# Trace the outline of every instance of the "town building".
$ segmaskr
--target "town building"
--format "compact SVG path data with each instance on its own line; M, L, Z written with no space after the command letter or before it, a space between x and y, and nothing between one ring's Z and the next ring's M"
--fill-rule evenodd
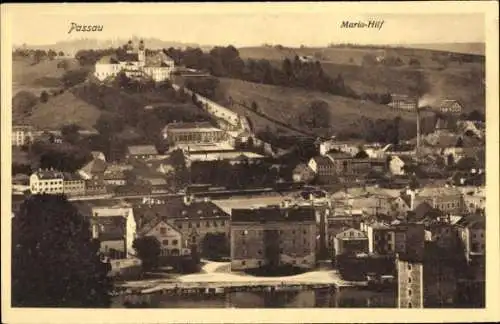
M102 195L107 193L107 190L106 185L102 179L90 179L88 180L84 180L85 182L85 194L90 196L95 195Z
M101 180L107 167L107 163L101 159L99 158L94 158L80 169L77 172L82 178L86 180L99 178Z
M400 110L407 111L416 111L418 108L418 99L410 96L409 95L399 94L391 94L391 101L388 105L389 107Z
M213 126L207 122L196 122L192 123L171 123L165 126L162 132L162 136L171 146L175 146L178 144L194 144L215 143L222 142L227 140L227 135L225 131Z
M362 224L361 229L367 233L368 241L368 251L370 254L387 255L394 255L397 253L404 253L407 249L416 248L423 245L425 237L425 230L423 224L407 223L388 224L379 222L372 222L374 223Z
M11 134L11 138L12 146L22 146L33 142L34 138L34 130L32 126L24 125L13 125L12 128Z
M92 151L91 154L93 158L94 159L98 159L103 161L106 162L106 158L103 152L97 151Z
M464 108L458 100L457 100L446 99L441 101L439 106L438 109L441 113L447 114L451 113L452 114L460 114L462 113Z
M197 250L203 253L203 241L208 233L215 234L224 234L228 239L230 232L230 215L208 199L198 199L188 196L181 198L177 197L166 200L154 199L147 199L140 205L134 208L139 228L159 217L172 225L181 232L183 240L187 242L186 248L190 248L196 246Z
M189 255L191 251L187 246L187 241L184 240L181 232L173 225L168 223L162 219L154 219L151 223L146 225L142 227L139 233L140 236L151 236L156 238L160 244L161 248L160 252L160 256L172 256Z
M400 144L388 144L382 148L381 147L381 152L383 156L414 156L416 153L416 145L408 143L404 143Z
M102 179L106 185L115 186L122 186L126 184L127 183L126 176L124 172L120 170L109 170L109 169L104 172Z
M32 194L64 194L64 176L62 172L52 170L42 170L40 169L32 174L30 177L30 190Z
M389 169L392 175L401 176L407 174L406 170L409 170L406 168L410 167L415 164L413 160L410 157L402 155L400 156L395 155L390 157L389 165Z
M296 166L293 171L292 178L294 182L303 182L307 183L312 181L313 180L314 180L315 175L314 171L307 165L302 163Z
M459 275L457 264L456 256L445 249L439 248L435 242L426 242L420 254L416 251L408 253L402 253L398 254L396 263L398 275L398 296L397 300L398 304L398 308L433 308L454 307L456 301Z
M126 54L119 57L116 55L102 57L95 65L95 69L94 76L101 81L115 78L120 72L124 72L129 78L149 78L157 82L165 81L171 78L171 74L175 69L175 65L174 61L161 51L154 53L147 53L144 42L141 40L136 50L131 43L127 44Z
M136 145L132 146L127 147L127 157L128 159L132 158L145 160L146 159L154 158L154 157L158 156L158 152L155 146L153 145Z
M92 206L91 211L91 219L92 237L100 242L100 252L104 255L116 259L130 258L136 254L133 248L133 242L136 237L136 232L137 228L132 207L127 204L119 203L115 205L109 204L102 206Z
M331 139L320 143L319 148L320 155L325 155L333 151L341 152L351 155L349 156L354 156L360 151L360 147L364 144L364 142L358 141L339 141L335 139Z
M309 269L314 267L316 263L316 229L315 210L311 207L285 206L268 206L260 208L232 209L231 222L231 270L238 270L252 269L264 267L275 268L286 265Z
M486 193L484 187L475 187L472 189L463 191L464 207L468 213L474 213L479 210L484 211L486 206Z
M82 196L86 194L85 180L81 178L78 174L68 173L64 173L63 176L63 191L65 195L70 196Z
M251 164L258 163L267 158L260 154L252 152L242 151L223 151L219 152L215 151L211 152L191 152L185 151L184 153L186 160L186 165L189 167L196 162L204 162L227 161L233 165L243 163L245 162Z
M364 232L351 228L337 234L334 239L334 249L336 256L341 255L348 254L350 255L360 253L368 253L368 237Z
M425 187L415 192L410 192L410 195L414 201L413 206L419 206L417 205L423 202L426 202L432 207L441 211L446 214L451 214L455 215L460 214L464 211L464 205L463 194L457 188L451 187Z
M314 173L317 177L319 181L325 182L330 180L331 178L336 176L336 172L334 163L331 159L325 156L316 156L309 160L308 166Z

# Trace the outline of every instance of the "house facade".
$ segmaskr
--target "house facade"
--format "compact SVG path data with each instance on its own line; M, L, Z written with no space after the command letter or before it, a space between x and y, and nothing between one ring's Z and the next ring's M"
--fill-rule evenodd
M155 146L153 145L136 145L132 146L127 147L127 157L128 159L132 158L144 160L152 158L158 156L158 152Z
M185 144L195 144L216 143L225 141L228 139L227 133L223 130L213 126L209 123L205 122L193 123L173 123L166 125L162 131L162 136L170 145Z
M34 138L34 130L32 126L22 125L14 125L12 126L11 137L11 142L12 146L22 146L33 142Z
M133 209L129 206L117 204L119 205L99 206L93 206L91 210L91 218L92 236L100 242L100 252L107 256L114 258L129 258L135 255L135 251L133 248L133 242L136 237L137 226L135 221Z
M273 268L286 265L309 269L314 267L316 262L315 256L316 250L316 222L314 209L309 207L265 207L253 209L232 209L231 224L231 269L236 270L253 269L266 266Z
M64 194L64 176L62 172L51 170L39 170L30 175L30 190L32 194Z
M368 237L364 232L351 228L337 234L334 239L334 250L336 255L363 253L368 253Z
M85 180L81 178L78 174L67 173L63 173L63 192L68 196L80 196L85 195L86 191L86 185Z
M160 256L172 256L189 255L191 252L179 229L163 220L155 221L152 225L144 227L141 231L141 236L151 236L156 238L160 244L161 248Z

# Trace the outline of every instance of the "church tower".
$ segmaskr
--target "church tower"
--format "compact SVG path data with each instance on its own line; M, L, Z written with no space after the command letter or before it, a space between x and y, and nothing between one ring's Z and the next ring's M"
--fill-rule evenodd
M145 62L145 45L143 40L140 40L138 50L138 61L144 64Z

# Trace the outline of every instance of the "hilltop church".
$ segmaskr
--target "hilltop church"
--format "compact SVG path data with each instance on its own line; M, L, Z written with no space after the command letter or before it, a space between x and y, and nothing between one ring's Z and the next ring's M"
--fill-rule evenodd
M158 82L170 79L171 75L175 68L174 61L161 51L150 55L146 55L145 45L142 39L135 50L131 40L125 47L126 53L120 56L116 55L103 57L96 63L95 68L94 76L103 81L109 78L113 78L123 71L129 78L150 78L155 81Z

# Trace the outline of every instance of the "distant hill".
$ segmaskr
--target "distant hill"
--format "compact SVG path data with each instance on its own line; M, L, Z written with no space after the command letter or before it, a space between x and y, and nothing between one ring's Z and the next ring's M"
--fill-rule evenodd
M429 50L449 52L456 53L478 55L485 55L485 43L442 43L438 44L416 44L402 45L402 47L407 48L425 49Z
M213 46L204 46L194 43L186 43L174 41L166 41L155 38L143 38L134 37L130 38L122 38L102 40L88 38L74 39L76 40L61 41L54 44L38 45L25 44L27 48L38 49L42 49L46 50L51 49L58 51L62 51L73 56L78 50L85 49L103 49L113 47L117 47L127 43L131 38L134 43L138 43L140 39L144 40L147 47L151 49L159 49L172 47L176 48L197 47L204 49L210 48ZM22 47L18 45L14 47Z
M375 92L382 93L409 93L415 85L418 74L424 76L429 88L427 94L439 99L459 99L464 105L466 111L471 111L476 109L484 111L485 107L485 98L484 75L485 68L484 61L479 60L474 62L453 62L447 59L449 52L437 52L439 45L435 50L423 48L427 45L414 45L422 48L390 47L370 47L346 46L314 48L291 48L276 46L242 47L238 49L242 59L267 60L280 69L284 58L292 59L297 55L312 56L321 63L324 71L332 77L342 76L346 84L359 94ZM363 62L366 55L385 57L396 57L402 60L402 66L387 66L383 64L371 65L364 65ZM410 66L409 64L413 60L418 61L419 66ZM459 50L460 45L465 49L467 44L456 44L455 49ZM436 60L435 56L447 61L445 67L440 60ZM468 50L475 48L471 43ZM441 49L445 48L447 44L442 44ZM452 44L446 48L451 49Z

